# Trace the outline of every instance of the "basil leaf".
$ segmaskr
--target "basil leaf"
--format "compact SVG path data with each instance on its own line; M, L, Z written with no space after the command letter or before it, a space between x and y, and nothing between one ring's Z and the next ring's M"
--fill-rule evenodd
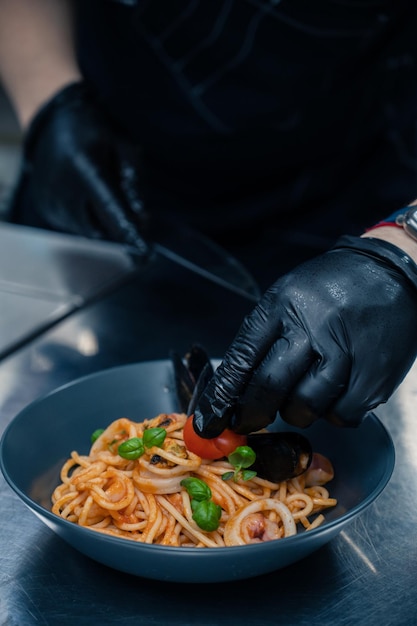
M154 427L156 428L151 428L144 431L143 436L143 443L146 448L150 448L154 446L161 447L163 444L167 433L165 429L158 427Z
M186 489L191 498L199 502L211 498L212 493L210 488L205 482L200 479L193 477L189 477L181 480L180 484Z
M253 478L257 475L257 472L252 470L243 470L241 473L242 479L245 481L247 481Z
M104 431L104 429L102 428L100 429L96 429L91 435L91 443L94 443Z
M228 457L228 461L236 468L240 469L249 467L255 462L256 458L256 454L252 448L248 446L238 446Z
M234 477L234 473L232 470L221 475L222 480L226 481L232 479Z
M138 458L143 455L145 450L143 442L140 438L135 437L125 441L118 446L118 454L123 458L130 460L134 460Z
M200 528L206 531L213 531L217 529L219 525L221 514L221 507L213 502L212 500L203 500L199 502L195 502L193 509L193 513L192 518Z

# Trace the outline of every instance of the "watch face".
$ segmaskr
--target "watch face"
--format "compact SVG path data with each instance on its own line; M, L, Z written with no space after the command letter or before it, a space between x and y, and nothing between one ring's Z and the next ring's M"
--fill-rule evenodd
M412 238L417 240L417 206L415 206L410 208L403 216L403 220L398 222L402 225L404 229Z

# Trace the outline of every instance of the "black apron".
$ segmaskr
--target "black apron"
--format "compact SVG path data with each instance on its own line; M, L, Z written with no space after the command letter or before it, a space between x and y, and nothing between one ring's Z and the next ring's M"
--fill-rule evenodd
M256 273L261 273L266 283L298 262L328 248L343 233L356 234L417 196L417 8L414 2L402 0L270 0L164 0L128 1L91 0L78 3L78 52L82 71L111 116L141 149L140 170L145 204L151 212L165 212L202 230L235 253Z

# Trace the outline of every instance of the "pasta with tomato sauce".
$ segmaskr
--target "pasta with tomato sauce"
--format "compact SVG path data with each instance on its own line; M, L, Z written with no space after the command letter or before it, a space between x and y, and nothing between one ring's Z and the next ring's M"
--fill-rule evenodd
M59 484L52 494L52 512L67 520L98 532L150 544L190 547L220 547L256 543L295 535L300 527L309 530L321 524L324 519L322 511L337 504L323 484L312 485L303 475L276 484L255 475L244 480L227 459L206 460L186 449L183 439L183 429L187 418L184 413L159 414L152 419L139 423L123 418L114 421L95 440L88 455L81 455L74 451L62 467ZM148 437L148 446L144 445L146 434L158 437Z

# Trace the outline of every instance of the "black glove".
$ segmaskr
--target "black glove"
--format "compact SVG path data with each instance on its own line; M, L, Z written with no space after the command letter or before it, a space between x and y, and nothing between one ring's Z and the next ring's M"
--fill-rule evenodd
M306 427L319 418L324 418L338 425L357 426L368 412L387 400L406 375L417 354L417 265L396 246L378 239L353 237L343 237L332 250L300 266L279 280L268 290L252 313L248 315L219 367L201 397L194 415L194 429L205 438L215 437L227 427L239 432L246 433L265 427L274 420L278 410L283 419L294 426Z
M134 149L114 127L96 102L87 85L83 81L69 85L52 98L36 115L27 132L24 143L22 171L10 206L10 221L93 238L101 238L130 244L140 255L147 256L148 247L143 235L146 229L147 219L139 194Z

